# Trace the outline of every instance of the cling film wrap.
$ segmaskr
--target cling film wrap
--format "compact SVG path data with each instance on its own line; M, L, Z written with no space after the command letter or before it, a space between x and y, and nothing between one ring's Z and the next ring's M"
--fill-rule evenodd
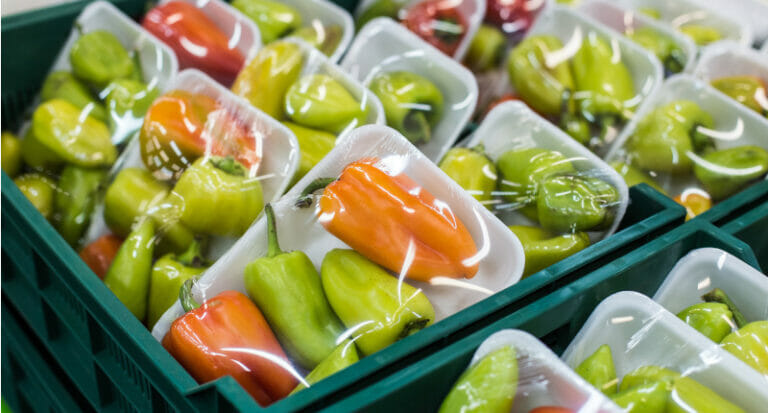
M644 295L627 291L617 293L607 298L597 307L563 354L562 359L587 381L607 395L624 410L641 411L754 412L762 411L768 401L765 378L709 339L698 334L680 319Z
M633 183L644 182L660 188L687 208L689 218L704 212L714 204L742 190L756 181L764 179L768 168L768 143L765 133L768 122L755 112L746 108L704 82L687 75L676 75L668 79L661 88L634 118L606 155L606 160Z
M379 18L369 22L358 34L355 41L345 56L342 66L377 96L382 103L389 126L399 131L433 161L439 161L448 149L453 145L475 109L477 98L477 84L471 72L438 51L402 26L388 18Z
M228 4L220 0L164 0L147 11L141 21L142 26L174 51L178 59L180 69L195 68L205 73L226 87L229 87L246 62L251 58L262 45L259 29L253 21Z
M216 303L222 296L245 294L268 322L265 335L274 335L284 353L263 349L258 342L222 351L219 344L209 341L194 343L200 354L217 354L206 356L210 363L228 363L227 371L208 375L194 369L194 360L178 350L195 340L185 336L189 323L204 316L186 311L182 300L167 311L151 332L202 383L225 374L232 374L242 384L255 379L263 389L275 383L255 368L257 364L279 353L279 363L292 385L310 386L325 377L383 349L517 282L523 273L524 257L520 241L484 208L447 177L402 136L388 127L370 125L354 130L343 146L338 146L280 200L271 205L274 221L262 217L241 240L190 288L196 302ZM246 387L262 406L277 400L261 398L258 392ZM289 395L285 392L278 392L278 399Z
M532 274L587 247L592 243L610 236L619 225L628 204L628 190L624 180L606 163L520 102L505 102L494 108L464 145L450 150L439 164L441 168L502 221L520 238L526 253L525 277Z
M486 0L361 0L355 11L355 23L358 31L364 27L369 21L379 17L388 17L398 21L421 38L447 55L459 61L463 59L469 48L472 40L481 25L486 12Z
M654 300L686 323L759 372L764 378L764 384L768 386L768 299L768 278L762 273L725 251L713 248L703 248L692 251L678 261L654 296Z
M167 92L154 101L136 138L115 165L101 193L101 200L94 212L81 256L137 318L151 327L177 298L180 285L185 279L202 272L243 234L261 213L264 204L279 198L285 192L298 164L299 151L295 136L286 128L233 95L203 73L192 68L181 72ZM108 259L103 257L102 245L111 240L122 246Z
M444 399L439 412L458 412L470 408L485 408L489 411L521 413L618 412L623 411L604 395L580 377L564 363L544 344L528 333L520 330L502 330L491 335L477 348L467 369L456 381Z
M325 54L334 62L338 62L352 40L355 30L353 20L349 13L329 0L232 0L231 5L253 21L260 30L262 44L268 44L277 40L291 36L303 39Z

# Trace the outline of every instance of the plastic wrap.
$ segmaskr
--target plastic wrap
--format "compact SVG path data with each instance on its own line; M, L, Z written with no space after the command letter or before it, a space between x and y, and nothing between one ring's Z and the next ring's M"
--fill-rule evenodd
M457 381L441 407L440 412L464 411L470 407L497 407L495 411L555 413L577 412L618 412L622 411L606 397L585 381L566 365L545 345L528 333L518 330L502 330L488 337L477 349L466 371Z
M474 36L481 24L486 10L486 0L360 0L355 12L355 18L358 31L371 20L378 17L388 17L398 20L417 35L443 52L457 60L461 60L465 55Z
M337 147L281 199L272 205L280 250L291 253L280 254L268 240L269 230L267 219L261 219L192 288L192 296L200 303L232 290L247 294L256 302L272 327L298 376L295 383L309 384L354 362L357 358L369 355L513 284L521 278L524 262L523 250L517 238L477 202L464 192L404 138L392 129L381 126L365 126L352 132L343 146ZM164 314L152 334L160 341L186 316L178 302ZM319 178L339 178L307 199L301 195L304 189ZM357 356L339 361L340 354L350 354L345 349L328 356L335 346L357 349Z
M768 386L768 278L762 273L725 251L713 248L702 248L691 252L678 261L654 296L654 300L690 325L709 337L738 358L752 366L763 375ZM732 307L741 314L737 316Z
M705 83L687 75L676 75L668 79L660 89L635 117L610 149L606 159L624 174L627 179L637 182L651 181L661 186L666 193L687 207L690 218L708 209L713 203L726 198L765 176L768 166L768 143L765 133L768 122L757 114L732 100Z
M768 3L762 0L711 0L707 2L710 7L720 13L728 15L731 20L736 21L742 24L748 24L756 42L768 39L768 25L766 22L766 16L768 16Z
M474 110L477 98L477 85L472 73L456 62L447 57L389 18L378 18L370 22L360 31L342 63L342 67L358 79L378 96L384 107L388 125L398 130L421 150L431 160L438 161L453 144L462 131Z
M69 244L75 248L79 247L95 204L99 187L118 157L142 124L142 119L153 99L168 87L177 70L177 60L169 49L107 2L96 2L87 6L77 19L70 35L41 87L41 92L19 134L21 140L8 133L3 133L3 162L13 157L14 165L6 171L11 177L20 173L15 182L38 209L54 226Z
M179 62L180 69L193 68L200 70L228 87L248 60L255 54L262 44L258 27L248 18L228 4L220 0L164 0L145 14L142 20L142 26L166 44L175 52Z
M330 1L325 0L232 0L232 6L250 18L260 29L262 42L267 44L284 37L293 36L298 37L306 41L328 56L334 62L338 61L346 50L354 35L354 23L348 12Z
M762 410L768 401L768 395L765 391L765 380L756 372L739 361L732 355L693 330L681 320L647 297L634 292L620 292L605 299L595 310L563 354L563 360L593 384L601 387L621 407L632 405L637 409L645 408L654 411L739 411L757 412Z
M462 148L453 148L440 163L440 167L516 233L526 252L526 276L542 269L587 247L592 243L609 236L616 230L624 214L628 201L628 191L624 180L610 167L584 147L519 102L505 102L493 109Z

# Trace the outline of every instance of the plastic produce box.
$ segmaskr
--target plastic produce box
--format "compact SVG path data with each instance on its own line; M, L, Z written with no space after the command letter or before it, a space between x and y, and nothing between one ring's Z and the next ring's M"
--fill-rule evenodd
M560 355L574 338L597 305L604 299L617 292L627 290L636 291L652 297L679 259L698 248L710 247L722 249L759 270L757 259L747 244L704 221L692 221L620 257L556 291L505 314L494 322L457 341L434 347L433 353L419 360L411 359L374 384L353 394L349 393L347 398L328 407L325 411L367 411L371 412L402 411L436 411L453 385L469 363L473 354L483 341L498 331L511 328L525 330L538 338Z

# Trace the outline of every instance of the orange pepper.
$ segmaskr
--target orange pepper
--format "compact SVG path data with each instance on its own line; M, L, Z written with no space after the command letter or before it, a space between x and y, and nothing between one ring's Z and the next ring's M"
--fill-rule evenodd
M408 277L415 280L428 282L433 277L471 278L478 272L477 248L469 232L452 211L404 174L392 176L373 165L377 160L366 159L351 163L343 170L339 179L329 184L318 180L305 190L308 195L322 185L327 184L319 203L319 222L332 234L374 262L396 273L400 273L406 267ZM410 265L406 263L411 245L413 249ZM298 205L308 205L300 201Z
M696 216L701 214L711 208L712 204L711 197L706 192L696 189L688 189L673 199L679 204L685 207L687 212L686 217L686 222Z
M200 383L205 383L230 374L260 405L266 406L288 395L297 385L296 372L291 365L263 315L248 297L238 291L225 291L206 301L198 308L188 292L195 279L191 279L182 286L182 304L188 312L173 322L161 345Z

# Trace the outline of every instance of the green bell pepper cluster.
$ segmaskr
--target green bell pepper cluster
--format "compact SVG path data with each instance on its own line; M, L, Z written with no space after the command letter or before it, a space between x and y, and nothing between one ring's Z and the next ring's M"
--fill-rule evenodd
M588 176L579 170L561 153L540 148L516 149L503 152L495 163L485 154L482 146L471 148L452 148L438 164L441 169L482 204L497 214L503 214L508 211L517 211L540 226L514 225L509 227L523 244L526 259L524 277L532 274L585 248L591 244L586 231L597 231L610 227L615 215L614 207L619 201L618 190L600 178Z
M722 39L723 35L720 31L713 27L695 23L687 22L677 28L677 30L689 37L698 46L702 47ZM658 9L647 7L640 7L637 11L651 18L658 20L662 18L662 14Z
M335 52L341 41L343 34L343 29L337 25L323 25L317 18L305 25L299 11L289 5L273 0L233 0L231 4L249 18L258 26L263 44L268 44L285 37L291 36L300 38L319 50L326 55L330 56Z
M695 412L699 413L720 412L745 412L741 408L719 395L714 391L691 378L669 369L652 365L642 366L624 376L620 381L617 377L610 347L603 344L574 370L583 378L613 400L618 406L628 412L662 413L667 412Z

